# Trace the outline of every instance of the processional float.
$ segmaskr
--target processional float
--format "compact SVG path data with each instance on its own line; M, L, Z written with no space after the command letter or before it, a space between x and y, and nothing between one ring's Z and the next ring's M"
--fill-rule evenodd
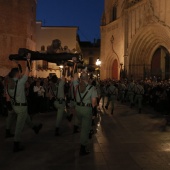
M83 58L82 54L78 53L74 52L76 51L70 52L69 50L66 52L62 49L60 40L56 39L57 40L53 40L51 46L50 45L47 49L47 52L44 52L32 51L25 48L21 48L18 50L18 54L11 54L9 57L10 60L19 61L27 60L25 59L28 57L26 57L29 53L31 56L31 61L35 61L40 60L46 61L52 63L56 63L58 66L63 65L63 75L65 75L65 68L72 70L71 75L73 75L73 73L77 72L78 69L82 70L83 69L86 67L89 72L91 72L95 69L94 68L87 66L84 65L83 62Z

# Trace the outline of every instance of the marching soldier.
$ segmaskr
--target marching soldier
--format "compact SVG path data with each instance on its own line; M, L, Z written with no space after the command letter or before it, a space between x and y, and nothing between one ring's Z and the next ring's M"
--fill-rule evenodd
M118 90L113 83L110 83L110 85L107 90L107 92L109 96L107 106L108 107L111 101L111 113L113 116L114 108L114 104L118 94Z
M80 142L81 141L80 155L86 155L90 153L87 149L87 146L89 137L89 133L91 128L92 118L92 112L93 108L97 105L97 99L96 101L97 96L97 92L95 88L91 85L88 84L88 75L87 73L83 73L81 74L80 83L78 83L78 79L77 74L75 74L74 79L74 86L75 86L77 90L76 91L76 111L78 118L81 123L82 127L81 132Z
M59 79L55 76L52 77L52 81L54 84L53 91L55 98L55 100L54 105L57 110L56 126L55 132L55 136L60 136L59 129L60 131L60 126L62 121L65 110L66 103L65 101L65 97L64 90L65 80L64 76L60 79Z
M125 95L126 87L124 83L122 82L120 82L119 87L119 88L120 101L123 103L125 99Z
M14 111L17 115L17 119L15 131L14 142L14 146L13 151L16 152L23 150L23 146L22 148L20 144L21 138L21 134L24 127L25 123L31 128L32 128L37 135L42 127L42 124L37 125L34 125L30 118L29 114L28 116L28 111L26 98L25 91L25 84L28 78L29 73L28 64L28 60L30 59L30 55L28 55L27 58L27 65L25 73L22 77L20 77L19 70L18 68L13 68L9 74L10 79L11 77L11 81L8 85L8 88L7 88L9 96L10 96L12 107Z
M140 84L142 83L137 83L136 87L135 88L135 95L136 93L135 100L135 104L137 101L138 105L139 113L141 113L142 106L142 102L144 93L144 89L142 85Z
M73 134L75 134L80 132L79 129L79 123L76 113L75 109L76 103L76 89L75 88L73 79L72 78L69 91L70 95L70 105L69 112L70 110L71 114L75 115L73 117L74 121L73 119L74 123L74 127Z
M133 80L129 83L128 87L128 91L127 96L130 101L130 104L131 108L132 108L134 104L134 100L135 88L135 84Z

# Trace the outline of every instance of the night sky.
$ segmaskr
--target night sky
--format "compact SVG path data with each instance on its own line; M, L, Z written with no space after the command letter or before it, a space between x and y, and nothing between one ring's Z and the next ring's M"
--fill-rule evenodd
M104 4L104 0L38 0L37 11L37 20L39 20L43 21L43 25L48 26L78 26L79 28L78 34L79 34L81 41L93 41L95 37L96 38L100 38L100 25L101 17L103 12Z

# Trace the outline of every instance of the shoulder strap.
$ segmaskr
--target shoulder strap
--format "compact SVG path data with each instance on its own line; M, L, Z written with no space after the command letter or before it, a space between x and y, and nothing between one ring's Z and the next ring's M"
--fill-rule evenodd
M78 87L78 91L80 99L81 104L82 103L84 99L90 90L93 86L90 86L89 88L86 92L83 97L82 97L80 93L79 86Z
M18 80L16 82L14 94L14 100L16 103L16 94L17 90Z
M15 85L14 96L12 97L9 93L8 84L7 87L7 92L10 98L14 100L15 103L16 101L16 94L17 90L18 80L17 80Z

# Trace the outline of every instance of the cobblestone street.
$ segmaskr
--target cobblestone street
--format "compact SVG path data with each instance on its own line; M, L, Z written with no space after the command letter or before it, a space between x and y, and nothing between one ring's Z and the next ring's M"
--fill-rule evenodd
M97 123L97 132L94 136L89 145L92 154L82 157L79 156L79 134L73 135L72 132L72 125L67 123L64 119L62 129L63 135L60 137L54 137L55 121L55 113L47 113L39 114L33 117L34 122L42 122L44 126L39 135L35 135L28 127L25 127L22 137L23 139L23 143L26 147L24 151L19 153L12 153L13 140L7 140L4 138L5 118L0 117L0 170L51 170L55 169L64 170L170 170L170 129L167 128L167 132L161 132L160 128L163 123L163 119L154 117L153 114L150 114L150 109L145 109L142 114L137 114L137 110L133 109L132 110L127 106L116 103L114 116L112 116L106 111L102 111L96 121Z

